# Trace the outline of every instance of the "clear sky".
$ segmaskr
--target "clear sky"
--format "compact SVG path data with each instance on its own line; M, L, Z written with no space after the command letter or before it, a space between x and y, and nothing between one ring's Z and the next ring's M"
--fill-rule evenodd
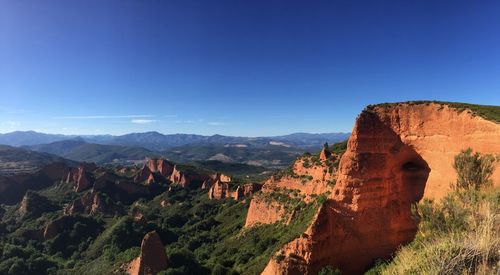
M500 105L500 1L318 1L229 0L225 1L127 1L77 1L1 0L0 5L0 132L19 130L33 130L51 133L80 134L121 134L129 132L158 131L164 133L186 133L255 136L285 134L295 132L325 132L350 131L356 116L365 105L374 103L426 99Z

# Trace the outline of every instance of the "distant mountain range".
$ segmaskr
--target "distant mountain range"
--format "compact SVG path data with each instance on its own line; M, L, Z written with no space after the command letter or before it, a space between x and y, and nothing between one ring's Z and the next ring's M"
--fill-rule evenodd
M141 147L107 145L91 143L76 139L77 140L64 140L51 143L28 146L23 146L23 148L38 152L42 152L51 154L75 161L86 162L93 162L101 164L110 163L126 163L132 161L143 160L147 157L152 157L161 156L161 154Z
M0 144L15 146L29 146L67 140L78 140L97 144L141 147L155 151L163 151L174 147L195 144L207 144L242 145L260 147L270 145L289 147L297 147L306 149L311 148L317 148L326 142L333 143L347 139L351 133L326 133L320 134L300 133L296 133L288 135L271 137L237 137L217 135L207 136L191 134L172 134L166 135L156 132L133 133L118 136L106 135L85 135L81 136L73 135L48 134L31 131L17 131L0 135Z
M180 134L164 135L157 132L135 133L118 136L105 135L89 136L55 135L28 131L26 132L14 132L0 135L0 144L20 147L32 151L54 155L70 160L92 162L100 164L129 164L144 160L145 158L162 156L177 162L208 161L220 161L228 163L239 163L262 166L269 168L282 168L287 166L299 155L307 151L318 151L325 142L332 144L349 138L349 133L330 133L320 134L298 133L283 136L269 137L237 137L217 135L209 136L186 134Z

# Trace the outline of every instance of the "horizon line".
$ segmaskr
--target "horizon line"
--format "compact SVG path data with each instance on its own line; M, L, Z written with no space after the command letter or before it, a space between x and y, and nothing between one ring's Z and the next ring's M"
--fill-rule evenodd
M164 133L157 131L133 132L126 133L122 134L66 134L45 132L33 130L14 130L16 131L4 132L0 132L0 135L3 135L17 133L26 133L31 132L39 134L52 135L57 135L69 137L74 137L97 136L109 136L116 137L128 135L133 134L138 134L155 133L160 134L165 136L172 135L193 135L210 137L213 136L239 137L259 138L268 137L274 137L285 136L295 134L309 134L313 135L334 134L352 134L352 132L337 131L331 132L294 132L286 134L270 135L247 136L241 135L229 135L215 134L207 135L203 134L187 133L179 133L181 132L173 133Z

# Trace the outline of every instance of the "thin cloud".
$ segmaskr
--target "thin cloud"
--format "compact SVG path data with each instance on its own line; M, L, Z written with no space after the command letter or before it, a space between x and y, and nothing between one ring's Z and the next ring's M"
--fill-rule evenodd
M124 118L149 118L156 117L153 115L89 115L85 116L57 116L53 118L62 119L105 119Z
M11 114L17 114L24 113L25 111L24 109L12 108L13 107L4 106L0 106L0 113Z
M180 124L192 124L196 122L193 120L176 120L175 123Z
M11 127L18 126L21 124L19 122L13 121L6 121L1 124L6 125Z
M162 117L169 118L175 118L178 116L176 115L165 115Z
M132 119L131 122L137 124L147 124L152 123L157 121L158 120L146 119Z
M208 125L215 126L220 126L227 125L227 123L214 121L212 122L208 122Z

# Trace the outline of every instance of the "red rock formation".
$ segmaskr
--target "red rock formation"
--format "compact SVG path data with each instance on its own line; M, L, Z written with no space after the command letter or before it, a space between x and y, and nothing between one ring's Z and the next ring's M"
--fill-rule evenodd
M323 148L320 153L319 158L321 161L325 161L330 158L331 154L329 150L327 148Z
M156 166L149 165L150 170L154 172L158 172L161 175L167 178L172 174L174 168L174 164L164 159L157 159L155 165Z
M139 171L134 178L134 182L138 183L143 182L149 180L152 175L152 172L146 164L139 170Z
M230 183L231 181L231 177L223 174L221 173L217 173L210 175L203 183L200 189L206 189L211 188L214 183L218 181L222 183Z
M200 174L192 171L189 171L185 172L180 170L178 165L175 165L172 173L170 177L170 181L174 184L180 185L180 186L184 188L193 187L193 183L198 183L197 187L200 187L206 180L211 179L209 175Z
M168 265L168 259L163 245L159 236L155 231L147 233L143 239L141 246L141 252L139 257L132 261L129 265L127 272L132 275L150 275L156 274L161 271L167 269Z
M69 215L78 213L85 214L94 215L99 213L104 214L114 215L118 210L113 206L108 204L100 197L98 193L93 192L85 195L80 198L75 200L71 203L64 209L64 214Z
M285 207L278 202L274 201L267 202L263 197L259 196L254 196L251 201L249 209L247 214L247 218L245 223L245 227L250 227L261 224L269 224L274 223L280 221L288 220L288 216Z
M47 224L43 232L43 238L46 240L50 239L54 237L58 234L59 228L58 224L54 222L50 222L52 223Z
M261 185L252 183L243 185L237 186L236 190L232 191L231 192L229 183L218 180L215 184L210 187L208 194L210 199L217 199L232 198L235 200L241 200L250 197L256 191L260 190Z
M169 179L174 171L174 164L166 159L161 158L159 159L149 159L138 172L134 179L135 182L142 182L146 181L147 184L151 183L155 181L162 180L160 178ZM159 178L155 177L155 174L161 177Z
M66 178L66 183L73 183L75 184L74 188L75 192L81 192L88 189L92 187L93 183L92 175L88 172L85 165L80 165L79 167L73 168L71 169Z
M310 156L304 156L297 159L292 166L292 172L280 177L273 177L265 182L261 190L263 196L276 192L286 193L290 191L297 191L299 196L302 196L305 202L309 202L313 196L329 192L332 192L337 170L333 166L333 162L321 161L318 157ZM263 199L258 196L254 196L250 205L246 221L245 226L251 226L255 224L267 224L276 222L282 220L288 220L291 216L292 212L283 210L284 206L279 202L269 202L269 198ZM334 160L336 156L330 156L329 161Z
M216 173L210 176L210 177L214 182L218 180L222 182L224 182L228 183L232 180L230 176L220 173Z
M338 180L330 198L319 210L310 226L302 236L285 245L278 253L285 257L273 257L262 274L316 274L322 267L329 265L339 267L345 274L362 274L375 259L388 257L401 245L412 241L417 230L418 217L412 216L410 206L424 196L436 198L444 195L449 189L449 183L455 180L455 173L452 168L453 156L463 149L469 146L484 153L500 152L500 125L465 112L459 112L449 107L438 104L419 105L403 104L396 104L366 109L358 118L348 145L347 151L341 159ZM496 183L499 178L497 172L493 177Z
M218 180L218 181L215 182L209 190L209 198L212 199L222 199L226 198L231 197L231 193L229 191L229 187L228 183L224 182L222 182Z
M175 168L174 169L170 177L170 181L173 183L178 184L185 188L188 186L189 186L190 181L181 171L177 169L177 165L173 167Z
M213 181L210 177L209 179L205 180L202 184L201 189L207 189L211 187L212 187Z

